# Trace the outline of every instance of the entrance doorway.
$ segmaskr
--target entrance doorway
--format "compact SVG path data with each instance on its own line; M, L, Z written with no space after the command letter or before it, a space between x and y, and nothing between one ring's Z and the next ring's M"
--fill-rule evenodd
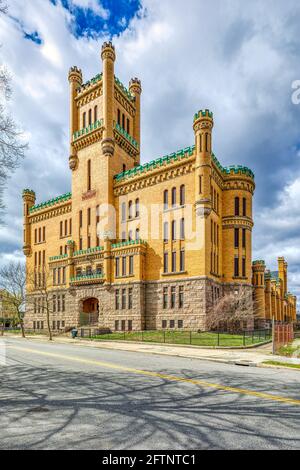
M82 304L81 312L80 317L80 326L96 326L98 325L99 315L99 303L98 299L94 298L88 298L83 301Z

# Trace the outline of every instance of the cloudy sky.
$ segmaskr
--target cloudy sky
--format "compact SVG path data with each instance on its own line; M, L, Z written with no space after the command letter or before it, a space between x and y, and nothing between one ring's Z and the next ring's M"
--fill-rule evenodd
M5 196L6 207L5 226L0 228L0 262L22 258L22 219L20 195L23 188L30 187L36 191L38 203L70 190L70 172L68 168L68 104L69 93L67 77L70 65L82 67L85 81L101 71L100 50L103 40L112 39L117 51L116 73L125 85L133 75L142 79L142 162L193 144L192 118L199 108L211 108L215 117L214 152L223 165L244 164L253 170L256 177L254 247L253 258L264 259L271 269L276 269L277 256L284 255L289 262L290 278L289 288L300 295L300 106L292 103L292 83L300 78L300 0L254 0L250 2L232 0L103 0L9 0L9 16L0 17L0 62L6 64L12 75L14 92L11 106L15 118L26 134L30 147L22 166L11 178Z

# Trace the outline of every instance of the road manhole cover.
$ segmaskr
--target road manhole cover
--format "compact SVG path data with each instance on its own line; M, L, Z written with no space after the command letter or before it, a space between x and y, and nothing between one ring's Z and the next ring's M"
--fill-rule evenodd
M35 407L28 410L27 409L27 413L40 413L49 412L49 409L45 407L39 406L40 407Z

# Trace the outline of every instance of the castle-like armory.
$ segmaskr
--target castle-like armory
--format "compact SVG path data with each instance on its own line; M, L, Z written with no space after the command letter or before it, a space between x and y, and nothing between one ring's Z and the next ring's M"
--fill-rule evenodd
M193 127L195 139L193 145L142 165L140 161L140 144L141 82L136 78L132 79L127 89L114 74L115 50L111 43L104 43L101 52L103 71L84 84L81 69L72 66L69 73L70 95L70 149L69 166L72 173L72 192L37 205L35 191L27 189L23 190L24 223L24 252L26 256L28 277L27 282L28 301L25 322L27 328L46 329L45 302L51 318L51 325L54 330L81 325L93 325L112 330L177 329L204 330L211 306L222 296L243 286L254 293L256 312L261 320L296 321L296 297L287 291L287 264L283 258L278 259L278 271L274 273L267 272L264 261L252 261L252 200L255 188L253 171L243 166L223 167L212 151L213 115L208 109L194 114Z

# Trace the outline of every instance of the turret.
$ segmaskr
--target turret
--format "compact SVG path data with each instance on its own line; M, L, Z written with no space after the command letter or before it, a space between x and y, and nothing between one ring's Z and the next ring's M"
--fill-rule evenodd
M115 49L111 42L105 42L102 46L101 56L103 63L103 110L104 128L102 144L102 150L104 155L109 156L113 156L115 143L114 142L113 126L114 90L114 63L116 58Z
M77 90L82 84L82 71L75 66L70 68L68 78L70 86L70 148L69 165L72 170L76 169L78 163L78 159L73 144L73 136L74 132L78 130L79 118L78 111L75 100L77 94Z
M31 254L31 233L29 221L29 211L31 207L35 205L36 197L36 195L34 191L29 189L24 189L22 194L23 202L24 231L23 244L23 251L25 256L30 256Z
M265 319L265 270L266 268L264 260L253 261L252 267L253 273L253 281L255 301L255 306L256 316L260 319Z
M271 294L272 290L271 281L271 274L269 270L265 272L265 315L267 320L272 320L272 301Z
M212 136L212 131L214 123L213 120L213 113L206 109L195 114L193 127L195 135L196 161L195 168L195 206L197 215L205 218L209 216L212 210L211 191L211 172Z
M140 130L140 110L141 108L140 103L140 99L142 91L141 84L140 80L138 78L135 78L131 79L129 85L129 89L130 93L134 96L135 100L135 114L134 121L133 136L136 141L137 141L139 150L139 152L141 147ZM139 156L138 154L136 163L139 164L140 162L140 154Z

